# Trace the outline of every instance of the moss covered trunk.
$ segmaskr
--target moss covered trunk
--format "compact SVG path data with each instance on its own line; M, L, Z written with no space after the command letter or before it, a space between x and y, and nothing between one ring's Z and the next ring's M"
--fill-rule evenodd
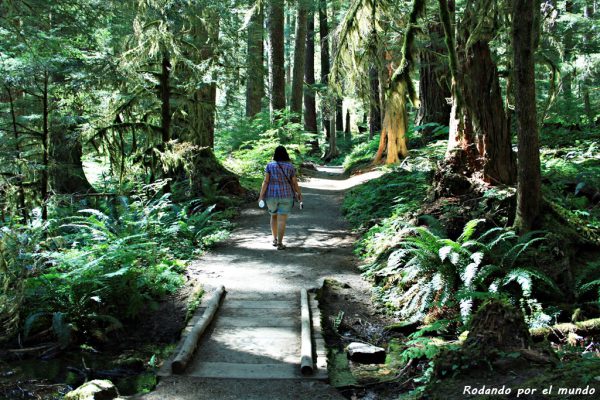
M490 184L513 184L516 177L516 163L512 150L510 132L503 102L496 65L493 61L489 45L490 38L473 30L477 30L480 22L481 4L468 0L462 19L456 23L456 39L453 34L452 25L453 15L452 4L444 0L440 0L441 17L444 29L452 78L452 107L449 126L450 130L449 139L445 162L447 169L463 175L478 177Z

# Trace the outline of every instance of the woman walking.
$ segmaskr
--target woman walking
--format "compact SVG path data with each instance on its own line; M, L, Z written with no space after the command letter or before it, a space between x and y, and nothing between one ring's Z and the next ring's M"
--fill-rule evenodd
M286 248L283 242L286 226L287 217L291 210L296 197L301 203L302 195L297 180L296 171L284 146L278 146L274 152L273 161L268 163L265 169L265 177L260 191L259 202L265 199L270 216L270 223L273 240L273 246L276 246L278 250L282 250Z

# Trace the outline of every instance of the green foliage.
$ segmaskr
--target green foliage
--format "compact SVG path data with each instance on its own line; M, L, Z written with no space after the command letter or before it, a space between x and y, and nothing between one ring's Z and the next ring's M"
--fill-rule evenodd
M122 327L122 322L134 319L145 307L152 307L156 300L178 289L184 282L185 260L189 260L204 249L227 235L227 224L218 220L219 213L214 212L214 206L201 208L199 200L182 206L171 203L169 194L155 198L152 190L138 196L131 203L124 197L112 216L97 209L82 209L77 215L65 218L45 231L47 239L22 257L21 268L25 268L23 300L24 313L29 314L24 326L25 335L49 325L63 348L72 340L81 340L77 335L85 334L85 341L91 337L105 341L106 335ZM15 291L4 290L3 296ZM39 227L32 232L42 231Z
M418 172L409 172L401 168L397 168L377 179L370 181L349 191L345 197L342 209L346 218L355 229L363 230L372 227L385 218L389 218L391 225L396 216L403 215L417 210L425 194L427 187L427 174Z
M551 199L552 203L557 205L564 209L566 218L584 234L589 237L600 237L600 208L593 202L594 194L600 189L600 161L597 156L599 148L597 140L577 140L574 146L564 146L559 149L546 149L542 151L541 156L542 173L546 180L544 191L545 195Z
M379 145L379 138L373 138L372 140L363 142L355 145L352 149L350 153L346 155L344 159L343 166L346 171L352 172L355 168L369 164L373 160Z
M586 264L586 266L577 272L575 280L575 293L579 301L580 300L591 299L591 303L596 304L600 303L600 261L591 261Z
M261 112L250 119L243 117L234 118L218 130L215 147L217 152L228 153L242 149L251 147L257 138L269 138L275 140L284 145L293 144L300 144L311 137L311 136L303 131L303 127L300 123L294 122L293 115L287 110L285 111L277 111L273 117L268 112Z
M407 228L400 234L403 238L397 249L390 254L386 264L375 262L367 267L367 274L378 277L389 285L382 295L382 300L395 309L402 318L408 320L421 320L428 313L435 309L450 309L450 315L460 312L463 322L467 322L472 313L474 302L501 293L511 296L515 299L532 297L535 281L541 282L534 288L542 290L560 291L555 283L547 276L532 264L534 250L539 251L539 245L544 239L538 231L519 237L512 231L501 228L492 228L481 234L476 236L477 229L484 220L472 220L466 224L459 238L452 240L435 234L423 227Z
M239 175L254 189L258 189L264 176L264 169L267 163L272 160L275 148L280 145L285 146L293 164L297 166L301 163L301 157L305 150L304 144L312 136L302 131L301 124L290 122L288 114L284 114L273 122L270 122L268 115L260 113L252 121L243 120L242 125L247 124L248 129L231 127L232 131L223 131L224 142L219 145L221 153L217 153L227 167ZM227 137L232 138L228 144ZM237 141L243 137L245 141Z
M22 310L22 304L24 300L24 280L30 270L34 270L39 263L32 254L39 248L39 244L42 240L44 230L42 226L38 226L37 229L29 229L25 226L15 225L0 228L0 342L10 339L18 330L21 322Z

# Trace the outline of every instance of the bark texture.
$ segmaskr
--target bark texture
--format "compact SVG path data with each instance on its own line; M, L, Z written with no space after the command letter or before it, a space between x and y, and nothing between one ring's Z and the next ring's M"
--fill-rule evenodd
M83 171L82 156L82 147L80 139L80 134L76 131L74 126L67 126L52 130L50 137L50 168L49 173L50 185L54 193L61 194L73 194L94 192Z
M400 158L404 158L408 155L408 151L406 141L406 134L408 125L406 115L405 93L402 89L400 92L396 91L389 93L386 105L379 147L373 163L378 163L382 161L385 154L385 164L390 164L398 162Z
M512 34L513 44L514 75L515 89L515 107L518 141L518 170L517 203L515 225L516 229L522 232L526 232L532 229L539 214L541 198L541 178L539 144L539 137L537 127L534 46L534 9L539 6L537 0L513 0L513 30Z
M295 39L294 62L292 76L292 88L290 106L292 112L297 114L294 118L295 122L300 122L302 111L304 78L305 66L307 27L308 10L307 9L306 0L298 0Z
M205 83L193 93L191 105L189 112L190 116L189 118L191 127L191 137L187 138L190 142L200 147L205 147L214 148L214 136L216 104L216 80L214 76L211 82ZM220 21L219 16L216 12L208 11L203 16L207 23L198 23L193 27L192 32L194 42L199 50L197 56L200 62L210 60L215 57L215 49L219 39L219 31Z
M247 59L246 66L247 70L246 79L246 117L252 117L261 111L264 92L264 40L264 15L262 2L255 13L251 18L248 26L247 37Z
M376 67L372 66L369 70L370 87L369 120L369 139L373 139L376 133L381 131L382 122L381 115L381 109L380 86L379 73Z
M284 43L285 39L284 32L284 0L272 0L270 3L269 21L270 69L271 80L270 78L271 88L271 107L272 111L284 110L286 105L285 92L285 54Z
M321 85L327 85L330 69L329 42L329 35L327 11L327 0L319 0L319 23L320 45ZM333 111L327 108L326 101L322 101L322 124L326 134L327 139L329 139L331 131L330 114L334 115Z
M450 6L446 0L440 0L441 13L449 56L450 67L452 75L452 106L449 125L450 129L448 147L445 162L446 168L452 172L470 176L476 176L491 184L513 184L516 178L515 158L512 151L510 133L498 78L497 68L493 61L487 37L479 34L474 40L470 40L472 29L476 29L480 11L472 1L467 2L462 20L457 23L456 45L452 33L450 19Z
M450 105L446 99L451 97L450 86L450 73L448 65L447 58L443 56L448 52L443 44L443 30L440 23L432 23L429 27L429 40L424 48L420 52L419 95L421 103L416 120L416 125L424 125L429 123L433 123L448 126L451 109ZM432 127L422 129L422 135L425 141L431 140Z
M391 75L388 89L386 93L385 111L379 147L374 160L375 164L382 161L385 152L387 164L395 163L408 155L406 132L408 118L406 104L409 99L413 104L417 105L418 101L415 89L410 76L410 71L415 60L413 46L414 40L418 29L417 20L423 13L426 4L420 0L414 0L405 31L402 47L401 60L398 66Z
M50 141L49 118L49 74L47 70L44 70L43 80L42 103L43 116L42 137L42 149L43 153L42 158L42 162L43 168L41 172L40 191L42 202L42 219L47 221L48 215L47 205L49 198L49 145Z
M171 116L170 99L171 95L170 84L171 66L170 57L167 51L164 51L162 55L161 66L161 72L159 80L160 83L159 88L159 95L161 103L161 127L162 143L164 144L171 140Z
M309 14L307 24L306 50L305 59L305 69L304 73L307 86L304 91L304 129L309 132L313 133L317 133L317 121L315 96L311 86L315 84L315 71L314 67L315 57L315 48L314 37L315 33L314 14L311 10Z

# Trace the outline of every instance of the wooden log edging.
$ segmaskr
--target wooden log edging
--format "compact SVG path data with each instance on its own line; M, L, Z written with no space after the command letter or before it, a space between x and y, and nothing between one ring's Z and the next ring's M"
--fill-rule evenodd
M173 373L180 374L184 372L196 349L199 340L206 329L212 321L220 304L222 298L225 292L224 286L220 286L213 294L210 300L208 301L207 306L200 320L194 325L192 329L186 337L180 349L171 364L171 369Z
M309 375L313 374L314 370L313 351L312 346L311 323L310 312L308 300L308 294L306 289L301 289L301 359L300 366L302 375Z

